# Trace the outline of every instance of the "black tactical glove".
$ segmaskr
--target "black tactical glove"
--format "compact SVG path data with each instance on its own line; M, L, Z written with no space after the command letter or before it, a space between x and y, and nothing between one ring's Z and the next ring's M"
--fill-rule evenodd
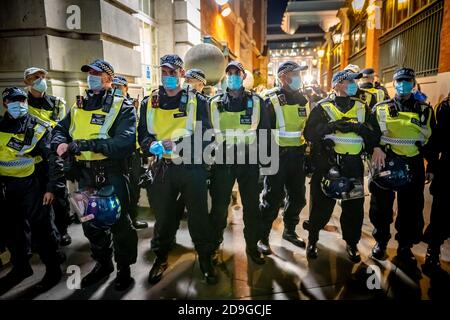
M94 149L94 142L89 140L75 140L70 143L68 148L69 152L70 153L74 155L80 155L82 151L93 151Z
M333 132L337 130L342 131L338 128L340 127L344 125L345 125L346 121L347 120L341 119L338 120L329 122L327 125L327 129L331 132Z

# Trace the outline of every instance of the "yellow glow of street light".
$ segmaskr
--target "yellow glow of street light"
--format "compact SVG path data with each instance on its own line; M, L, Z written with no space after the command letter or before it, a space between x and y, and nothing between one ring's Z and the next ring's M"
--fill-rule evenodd
M218 5L222 5L221 6L226 4L226 2L227 4L229 0L215 0L215 1Z
M225 5L221 6L221 15L224 17L226 17L231 14L231 8L227 2Z
M363 8L365 3L365 0L353 0L352 3L352 7L355 12L359 12L362 11Z
M317 53L319 58L323 58L325 54L325 50L323 49L319 49Z

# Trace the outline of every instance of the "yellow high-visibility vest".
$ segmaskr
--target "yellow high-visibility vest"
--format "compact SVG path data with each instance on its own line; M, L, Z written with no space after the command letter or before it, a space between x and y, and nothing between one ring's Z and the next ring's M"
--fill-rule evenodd
M182 138L192 136L195 130L197 114L197 99L195 93L189 90L188 99L185 112L180 111L179 107L172 109L164 109L152 106L151 98L148 98L146 119L148 132L156 137L157 140L169 140L176 142ZM162 155L166 158L173 158L178 155ZM152 94L152 96L158 95L158 91L156 89Z
M398 112L397 116L390 116L389 107L391 101L377 106L376 113L378 123L382 132L382 136L380 142L381 145L389 145L392 151L399 155L410 157L417 156L420 152L417 144L425 145L428 141L431 135L430 116L425 119L425 110L430 107L425 104L420 104L422 116L415 112Z
M260 119L260 98L256 95L252 95L251 100L247 100L247 103L252 103L252 115L247 115L247 108L239 112L231 112L224 110L219 110L219 102L223 96L220 95L213 98L210 103L210 111L211 123L214 130L215 140L219 143L226 142L227 145L244 144L252 144L256 139L257 130Z
M35 164L39 162L37 158L42 159L41 157L31 156L30 154L45 134L50 125L40 120L33 126L34 134L30 145L24 145L25 133L17 134L4 132L0 132L0 176L4 176L17 177L21 178L30 176L35 171Z
M102 109L92 110L87 110L79 108L75 105L71 108L71 121L69 131L69 133L73 140L81 140L104 139L110 138L108 131L109 132L121 110L124 99L123 97L115 96L111 108L108 113L104 112ZM90 151L83 151L80 156L76 156L77 161L93 161L106 159L107 157L103 154Z
M334 149L336 153L341 154L357 155L363 150L363 138L356 133L352 132L345 133L338 131L334 133L326 135L324 139L331 139L334 143ZM360 123L365 123L365 118L366 104L359 100L355 100L353 107L345 113L341 112L332 102L328 101L321 103L320 105L326 112L329 118L329 122L336 121L343 118L347 118Z
M306 122L307 117L310 111L309 103L303 106L298 104L288 105L288 104L281 106L277 93L277 90L273 90L266 93L274 107L276 118L276 130L272 130L275 136L275 140L279 146L285 147L290 146L300 146L305 144L305 139L303 136L303 132Z

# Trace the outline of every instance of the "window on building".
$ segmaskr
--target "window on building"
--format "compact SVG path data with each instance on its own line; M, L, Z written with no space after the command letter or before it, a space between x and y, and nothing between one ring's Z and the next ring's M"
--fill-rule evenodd
M157 87L159 79L158 68L157 34L155 27L145 22L141 21L140 26L140 43L139 50L141 54L141 73L140 82L143 87L148 91L153 88Z
M431 3L437 0L384 0L383 7L385 8L383 12L383 31L385 32L391 29L399 24L416 13L424 7Z
M364 19L352 30L350 38L351 44L351 55L356 53L361 50L365 48L366 44L366 20Z
M153 18L155 18L155 0L139 0L139 9L145 14Z

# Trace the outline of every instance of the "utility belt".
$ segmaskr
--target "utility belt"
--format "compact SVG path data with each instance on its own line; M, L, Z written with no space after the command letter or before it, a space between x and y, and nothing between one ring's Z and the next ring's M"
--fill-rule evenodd
M107 176L110 174L127 174L127 160L121 160L103 159L105 160L91 161L77 161L75 166L79 169L89 171L89 175L93 175L94 181L95 186L99 188L104 186L107 182Z

